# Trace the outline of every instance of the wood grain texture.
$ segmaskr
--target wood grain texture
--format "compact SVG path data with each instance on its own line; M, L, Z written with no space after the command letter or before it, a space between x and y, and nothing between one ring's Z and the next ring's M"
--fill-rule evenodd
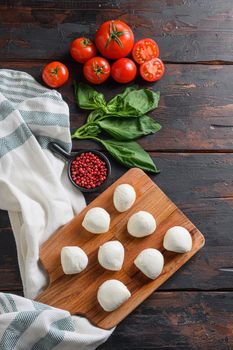
M19 271L17 258L16 253L16 248L14 239L13 234L10 228L6 229L0 229L0 287L0 292L6 291L10 291L14 292L16 290L22 289L21 281ZM8 216L5 212L0 211L1 217Z
M105 344L98 348L100 350L127 350L131 349L136 350L214 350L231 350L233 345L233 334L232 330L233 314L233 292L219 292L215 293L205 292L156 292L121 323L111 337Z
M0 18L0 51L1 59L7 60L22 59L34 60L39 58L60 59L68 56L68 48L71 40L84 34L92 37L96 31L96 27L109 18L119 18L131 25L135 33L136 38L151 37L156 39L161 49L161 57L167 61L178 62L217 61L215 60L232 61L233 26L231 18L233 9L231 0L185 1L178 0L172 1L123 1L62 1L58 3L54 1L13 1L1 1ZM12 11L12 3L21 7L14 6L14 11Z
M8 214L6 211L0 210L0 231L3 228L10 228L10 223L9 219Z
M148 86L161 91L161 98L159 106L151 115L162 125L162 130L154 135L150 135L139 140L141 144L145 149L152 151L190 151L194 150L201 151L233 151L233 142L231 141L233 136L233 100L232 96L233 86L233 80L227 78L233 74L233 66L181 65L183 64L171 65L167 65L167 71L163 79L154 85L147 85L138 79L136 81L136 87L143 87ZM71 71L71 77L67 85L59 89L69 106L71 114L71 131L73 132L85 122L87 115L86 111L80 111L74 101L74 95L72 85L73 81L73 77L79 76L80 68L74 64L68 64ZM41 70L43 66L43 62L32 63L18 62L16 63L0 63L0 68L4 68L24 70L31 74L39 81L41 81ZM113 95L122 91L123 87L115 83L110 80L108 84L96 88L104 93L107 99L111 98ZM90 141L84 141L74 140L73 145L73 149L88 148L100 148L98 144Z
M127 316L195 254L203 247L205 241L203 236L197 228L188 219L151 180L142 170L135 168L127 172L84 209L80 214L60 229L40 247L40 259L49 276L49 286L35 299L51 306L67 310L72 314L80 314L85 316L94 324L105 329L109 329L115 326ZM96 296L98 289L102 283L109 279L118 279L126 285L131 293L131 297L118 309L111 312L105 312L98 303ZM145 277L134 265L134 260L141 251L147 248L156 248L162 252L165 260L163 270L160 276L153 281ZM125 259L122 269L118 272L107 271L99 265L97 257L99 247L104 243L113 240L121 241L125 249ZM61 267L60 256L62 247L71 245L78 246L85 251L89 259L88 268L81 273L73 276L65 275ZM163 249L163 237L167 230L174 226L181 226L186 228L192 236L192 250L184 254L174 254ZM136 238L129 235L126 228L130 216L141 209L149 212L156 218L157 226L155 233L142 239ZM82 222L88 210L95 207L103 207L110 214L111 220L110 230L105 234L94 235L82 228ZM132 185L136 192L136 200L133 206L125 213L118 213L113 204L113 194L116 187L125 183Z

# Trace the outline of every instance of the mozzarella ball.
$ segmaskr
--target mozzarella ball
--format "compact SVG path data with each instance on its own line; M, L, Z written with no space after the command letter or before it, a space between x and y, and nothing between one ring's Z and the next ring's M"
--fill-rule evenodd
M97 294L97 299L99 303L104 310L108 312L110 312L116 309L121 306L124 302L130 298L131 294L127 287L120 281L115 279L111 279L104 282L99 288Z
M106 210L100 207L95 207L88 210L83 220L82 225L86 230L92 233L97 234L104 233L108 231L110 226L110 216Z
M127 184L122 184L118 186L117 186L114 192L113 198L113 202L115 207L117 211L122 212L124 212L131 208L134 203L136 199L136 193L134 189L131 185Z
M163 244L164 248L169 251L180 253L184 253L190 251L192 248L192 238L188 230L183 227L179 226L174 226L167 231L164 237Z
M122 244L118 241L110 241L103 244L103 245L99 247L98 256L98 260L101 266L105 268L106 269L113 271L117 271L121 270L124 260L124 248Z
M148 212L144 211L139 211L131 216L128 221L127 227L128 233L135 237L142 237L147 236L151 234L155 231L156 227L156 221L154 217Z
M163 269L164 263L164 258L160 251L156 249L152 248L149 248L144 250L138 255L134 261L134 263L140 271L146 275L149 278L154 280L155 279L160 275Z
M66 246L62 248L61 253L61 263L63 270L65 274L74 274L82 272L87 266L88 262L88 258L86 254L80 247L74 246Z

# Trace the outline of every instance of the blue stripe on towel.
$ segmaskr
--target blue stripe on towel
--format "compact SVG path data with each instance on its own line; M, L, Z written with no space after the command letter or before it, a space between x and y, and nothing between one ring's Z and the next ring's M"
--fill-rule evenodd
M50 310L53 308L49 306L42 303L31 300L32 303L36 311L37 310L43 311L46 310Z
M8 300L11 306L13 312L17 312L18 311L14 300L10 294L6 293L4 294L5 296Z
M4 137L0 138L0 157L4 156L4 155L13 150L17 148L26 142L32 135L32 134L30 130L26 125L27 124L22 124L10 134Z
M5 313L9 313L11 311L9 311L7 306L3 298L0 296L0 308L2 308L2 309Z
M50 350L52 349L63 341L65 336L65 331L71 331L71 332L75 331L75 329L71 317L67 317L54 322L50 325L50 328L48 332L48 333L35 344L34 345L31 349L32 350Z
M19 312L14 319L7 328L4 333L1 339L0 344L0 349L9 350L13 350L15 347L18 341L24 332L28 329L38 316L39 316L40 312L36 311L29 311L25 312Z
M54 113L45 111L39 112L41 111L28 111L20 110L20 113L26 123L33 125L52 126L70 127L69 126L69 119L67 114L58 113Z
M5 118L15 110L12 104L8 101L7 100L3 100L0 104L0 121L4 120Z
M0 91L3 95L14 96L19 96L23 98L24 100L28 98L33 98L38 96L38 94L36 93L28 93L27 90L29 91L31 90L25 88L27 87L23 86L22 87L22 91L15 91L13 87L10 89L6 87L2 87L2 85L0 85ZM40 92L40 96L42 93L44 92Z
M24 79L23 79L16 83L14 79L8 79L11 81L6 80L4 76L4 78L1 77L1 73L0 76L0 88L4 88L5 87L9 89L12 89L16 88L18 92L21 89L23 89L23 91L27 90L35 92L39 94L44 93L48 91L48 89L40 87L38 87L38 84L32 81L24 81Z
M15 70L10 70L0 69L0 77L1 81L3 79L10 81L8 82L17 82L21 83L23 81L27 82L31 82L35 83L36 81L31 76L24 72L14 71ZM5 75L4 73L6 72L12 74L11 76Z

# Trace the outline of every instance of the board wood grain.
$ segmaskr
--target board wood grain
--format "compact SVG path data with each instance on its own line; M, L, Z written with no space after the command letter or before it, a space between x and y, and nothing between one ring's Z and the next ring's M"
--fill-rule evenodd
M107 329L117 325L123 319L141 303L199 250L204 244L204 237L192 223L143 171L136 169L131 169L113 184L70 222L57 231L51 238L42 245L40 252L40 258L43 265L49 274L50 282L48 288L38 296L37 300L52 306L67 310L74 314L84 315L95 325ZM110 313L104 311L97 302L96 294L99 287L105 280L113 278L120 280L127 285L132 294L131 298L118 309ZM165 264L162 274L155 280L149 280L134 266L133 262L139 252L148 247L153 247L160 250L164 254ZM99 246L105 242L118 239L125 246L125 260L121 271L115 272L105 270L98 264L97 255ZM82 247L89 257L88 268L81 273L74 275L64 275L60 261L61 247L75 245ZM176 225L181 225L188 229L192 236L193 246L190 252L183 254L178 254L165 251L162 244L164 235L168 228ZM135 211L144 210L151 212L156 217L157 227L155 233L144 238L134 238L127 233L126 226L129 218ZM97 206L105 208L111 216L111 224L110 229L106 234L94 235L86 231L81 225L86 212L91 208ZM122 183L128 183L135 187L137 198L134 206L125 213L119 213L114 209L112 198L115 187Z
M233 158L231 154L217 153L213 154L209 153L181 154L175 153L150 153L153 160L162 172L158 175L150 175L151 179L164 191L201 231L205 233L205 238L208 243L199 253L158 289L162 291L169 290L175 291L184 290L213 290L232 290L233 282L232 266L233 256L233 244L231 228L233 224L232 210L233 206L233 189L232 176ZM5 282L0 284L0 291L14 292L23 289L19 273L14 237L11 230L7 212L0 211L0 280ZM111 184L124 174L125 168L112 159L112 174L108 184ZM98 191L84 195L88 204L98 196Z

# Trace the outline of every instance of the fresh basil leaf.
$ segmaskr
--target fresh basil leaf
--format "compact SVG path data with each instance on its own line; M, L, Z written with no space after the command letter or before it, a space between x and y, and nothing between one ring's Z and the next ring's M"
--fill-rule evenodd
M76 101L80 108L84 109L91 110L99 108L106 108L106 103L105 98L103 94L98 92L90 86L86 84L82 83L80 83L75 85L75 95Z
M74 134L73 133L72 138L83 138L94 137L100 134L101 132L101 128L95 123L89 123L84 125L80 128L76 130Z
M96 109L92 111L89 115L87 119L87 122L93 122L100 118L102 118L105 113L103 110L104 109L99 109L101 108L97 109Z
M122 141L133 140L145 135L151 134L156 132L161 129L161 125L153 120L151 117L144 115L138 118L118 118L114 117L101 120L97 122L100 127L106 132L116 139Z
M96 124L92 124L88 125L87 123L85 130L85 135L88 136L96 136L101 133L101 128Z
M138 111L140 115L146 114L147 113L153 110L158 107L159 100L160 98L160 94L159 92L155 92L151 90L147 89L142 89L140 90L132 91L128 94L127 95L124 100L124 105L126 109L128 108L132 108Z
M127 88L123 94L116 95L107 105L107 110L109 114L119 117L136 117L141 116L158 107L160 97L160 93L147 89L143 89L137 90L134 88Z
M117 111L118 107L121 102L129 92L137 90L133 87L127 87L123 92L123 93L118 94L111 99L107 104L107 109L110 114L115 113Z
M113 140L102 140L98 139L101 143L108 151L114 158L124 165L129 168L136 167L143 169L143 170L155 173L159 173L159 171L154 164L149 154L136 142L132 141L128 142L124 142Z

